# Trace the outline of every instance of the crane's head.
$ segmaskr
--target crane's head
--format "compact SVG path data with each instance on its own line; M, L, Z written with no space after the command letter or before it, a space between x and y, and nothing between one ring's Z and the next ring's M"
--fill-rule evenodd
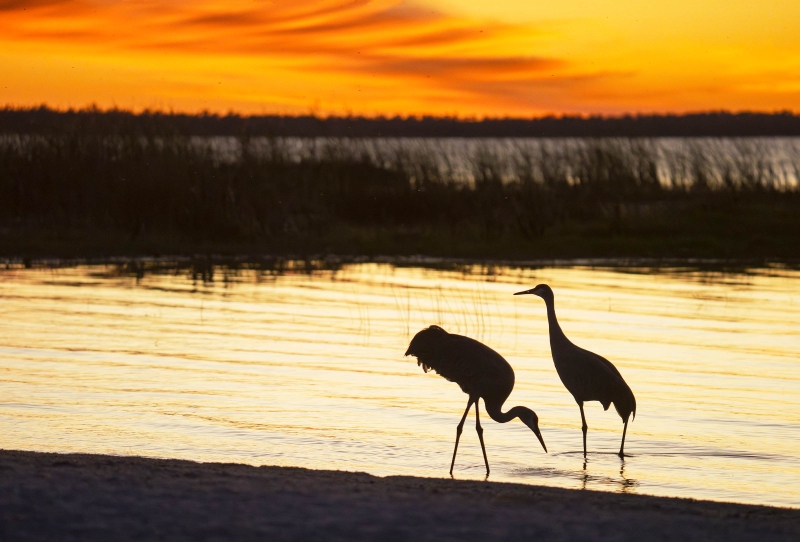
M433 325L418 332L411 341L404 356L411 355L417 357L419 366L420 364L427 373L430 367L423 362L423 358L427 360L429 355L437 350L437 347L446 336L450 335L445 330L438 326Z
M522 295L531 294L536 295L540 297L547 303L553 303L554 295L552 289L546 284L540 284L535 287L529 290L518 292L513 295Z
M535 412L525 407L519 407L522 411L519 416L520 420L532 430L540 442L545 452L547 452L547 449L538 426L538 417Z
M432 350L439 344L441 340L449 334L442 328L436 325L432 325L417 333L411 341L404 356L410 356L408 355L418 356Z

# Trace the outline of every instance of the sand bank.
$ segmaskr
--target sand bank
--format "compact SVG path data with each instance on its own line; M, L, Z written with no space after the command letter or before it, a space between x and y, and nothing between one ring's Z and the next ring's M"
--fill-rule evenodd
M361 473L283 468L93 455L66 455L0 450L0 540L292 540L538 540L714 540L741 541L800 540L800 510L550 488L528 485L404 477L380 478Z

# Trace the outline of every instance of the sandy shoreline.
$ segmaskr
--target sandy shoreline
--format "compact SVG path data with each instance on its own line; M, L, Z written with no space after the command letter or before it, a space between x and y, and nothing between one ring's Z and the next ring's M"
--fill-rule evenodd
M526 485L402 477L380 478L361 473L223 464L204 464L185 461L90 455L66 455L0 450L0 540L28 540L436 540L800 540L800 510L550 488Z

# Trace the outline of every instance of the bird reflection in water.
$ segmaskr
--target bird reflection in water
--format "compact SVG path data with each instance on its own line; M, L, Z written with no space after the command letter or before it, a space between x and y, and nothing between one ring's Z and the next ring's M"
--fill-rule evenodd
M608 486L616 486L618 492L623 493L632 493L640 483L636 480L625 476L625 462L622 458L620 462L619 479L617 479L605 476L591 475L588 469L589 459L585 458L583 464L581 478L581 489L587 489L587 484L592 483Z
M621 480L620 487L620 492L625 493L630 493L639 485L638 481L626 477L624 471L625 463L624 465L624 458L621 462L620 471L620 476Z

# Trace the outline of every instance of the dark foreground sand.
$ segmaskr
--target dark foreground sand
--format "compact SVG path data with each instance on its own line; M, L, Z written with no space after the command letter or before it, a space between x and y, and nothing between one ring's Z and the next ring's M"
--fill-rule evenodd
M556 489L524 485L400 477L376 478L368 474L229 464L203 464L185 461L86 455L62 455L0 450L0 540L194 540L386 540L714 540L737 541L800 540L800 510Z

